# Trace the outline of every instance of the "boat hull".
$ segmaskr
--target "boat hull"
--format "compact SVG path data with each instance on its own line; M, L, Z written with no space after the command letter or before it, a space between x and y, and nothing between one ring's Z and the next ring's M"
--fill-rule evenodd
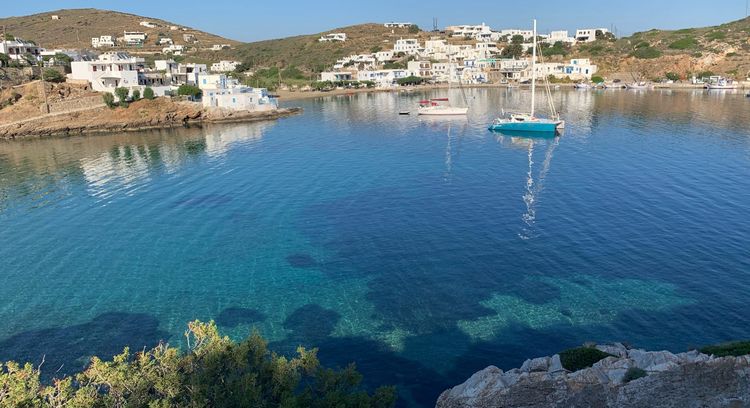
M709 85L708 84L707 89L712 90L734 90L738 89L738 86L734 85Z
M460 116L468 114L468 108L459 108L448 107L439 109L429 108L420 108L418 111L418 115L425 116Z
M489 131L500 131L523 132L546 133L554 133L559 129L563 122L549 121L539 122L520 122L496 123L489 126Z

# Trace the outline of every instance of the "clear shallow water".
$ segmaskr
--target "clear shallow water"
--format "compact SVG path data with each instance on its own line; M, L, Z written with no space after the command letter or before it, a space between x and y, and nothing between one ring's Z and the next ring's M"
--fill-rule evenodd
M681 350L691 346L750 337L750 214L750 102L740 94L710 94L702 92L555 92L569 126L560 139L528 139L491 134L484 129L501 106L512 108L527 101L527 91L469 90L472 112L467 120L428 120L396 115L423 97L376 94L303 102L306 114L276 122L130 134L0 143L0 359L39 361L46 354L46 368L68 372L80 369L90 355L110 356L127 344L137 349L164 339L179 345L188 320L215 318L223 331L239 339L257 327L278 351L291 352L300 344L320 347L322 361L333 366L355 361L369 382L399 385L403 404L431 406L440 392L492 363L508 370L529 357L551 354L584 341L627 341L642 347Z

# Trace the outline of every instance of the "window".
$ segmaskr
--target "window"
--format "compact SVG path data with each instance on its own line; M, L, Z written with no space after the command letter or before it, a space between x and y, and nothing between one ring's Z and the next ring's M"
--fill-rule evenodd
M93 72L97 72L97 66L95 65L93 65Z

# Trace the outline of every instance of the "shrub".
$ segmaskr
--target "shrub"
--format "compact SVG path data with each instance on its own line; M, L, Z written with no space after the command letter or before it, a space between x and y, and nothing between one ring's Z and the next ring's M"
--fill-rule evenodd
M115 89L115 94L118 98L118 102L119 102L121 106L127 106L127 99L129 95L129 88L119 87Z
M646 371L642 369L636 367L632 367L627 370L623 379L623 382L627 383L635 380L641 378L645 377L648 375Z
M735 342L705 347L699 350L702 353L719 357L725 357L732 356L736 357L750 355L750 341L741 341L739 342Z
M116 106L115 101L113 94L107 92L103 94L102 99L103 97L103 101L109 108L113 108Z
M137 101L141 99L141 97L140 90L136 89L137 90L133 90L132 95L132 99L133 101Z
M93 356L88 367L73 378L66 378L46 384L41 382L39 370L30 364L22 365L12 362L0 365L0 383L5 385L2 396L8 406L35 407L53 406L88 407L241 407L342 407L383 408L392 407L395 402L395 390L391 387L380 387L371 394L361 388L362 377L352 365L340 370L326 369L320 365L316 350L297 349L297 357L285 358L269 351L265 340L255 333L239 344L219 335L215 323L190 322L186 335L188 350L184 352L161 343L152 349L133 353L127 348L108 362Z
M199 98L202 93L202 92L199 87L185 84L182 84L178 89L178 95L183 96L188 96L194 98Z
M726 33L722 31L715 31L710 33L705 37L709 40L722 40L726 38Z
M412 24L409 28L409 33L412 34L416 34L420 32L420 29L418 25L414 24Z
M676 81L680 80L680 75L674 72L667 72L665 75L665 77L669 80Z
M594 83L602 83L606 80L603 77L599 76L592 76L591 81Z
M42 77L44 81L49 82L60 83L65 81L65 76L58 71L53 69L47 69L43 72Z
M644 41L643 41L639 43L633 48L638 49L648 47L650 47L650 44L648 42Z
M563 367L568 370L573 372L581 370L592 366L603 359L612 356L593 347L580 347L561 352L560 356Z
M144 90L143 97L148 100L152 100L155 99L155 94L152 88L150 87L146 87Z
M660 57L663 54L658 50L650 46L648 47L643 47L636 50L631 55L639 59L651 59Z
M3 53L0 53L0 66L8 66L10 62L10 58L7 54Z
M683 50L694 47L698 44L696 40L692 37L686 37L671 43L668 47L671 49L679 50Z
M424 78L413 76L409 76L409 77L397 79L397 83L402 86L407 85L417 85L422 84L425 80Z

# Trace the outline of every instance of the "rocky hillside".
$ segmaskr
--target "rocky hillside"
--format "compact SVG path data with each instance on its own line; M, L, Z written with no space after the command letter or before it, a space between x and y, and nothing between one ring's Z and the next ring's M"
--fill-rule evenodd
M142 31L147 33L149 37L146 43L146 47L156 47L156 41L160 33L171 38L178 44L184 44L182 34L193 34L201 47L210 47L214 44L227 44L234 45L238 42L178 24L158 19L114 11L94 9L66 9L36 14L27 16L0 18L0 26L5 26L6 32L15 36L36 42L47 48L88 48L91 44L91 38L105 35L122 36L123 31ZM150 28L139 25L143 21L148 21L156 24L157 28ZM174 31L169 29L173 25L182 29ZM52 20L53 15L59 16L59 20Z
M719 357L695 351L677 354L666 351L650 352L616 344L579 349L575 353L527 360L521 368L504 372L496 367L491 366L477 373L464 383L444 392L437 403L437 408L474 408L505 407L509 408L596 407L628 408L643 407L705 408L734 407L740 408L750 406L750 355ZM568 370L570 365L577 366L593 355L597 361L587 368Z

